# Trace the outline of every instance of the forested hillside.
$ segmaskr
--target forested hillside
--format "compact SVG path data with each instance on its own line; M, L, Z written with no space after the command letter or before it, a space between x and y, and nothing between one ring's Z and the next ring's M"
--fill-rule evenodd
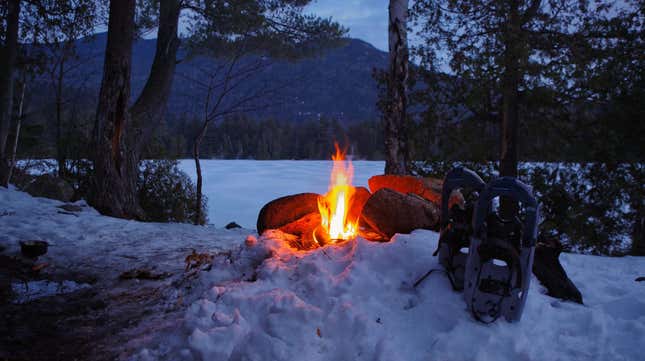
M277 89L270 106L254 115L259 118L271 117L295 121L321 117L329 117L349 122L377 118L376 100L377 96L376 83L372 76L373 69L386 67L386 53L359 39L347 39L339 47L326 50L314 56L297 60L267 59L268 66L250 77L238 94L261 86L265 83L274 83ZM192 80L201 76L202 69L215 67L222 62L201 56L188 57L185 48L178 54L177 76L168 105L169 115L199 113L202 107L201 100L204 95ZM70 91L80 88L84 89L81 95L89 101L95 100L99 90L106 39L104 32L76 41L78 67L65 76ZM132 78L132 99L138 96L148 76L155 51L155 39L139 39L133 45ZM47 84L34 90L33 97L48 96ZM48 81L47 75L42 75L43 84Z

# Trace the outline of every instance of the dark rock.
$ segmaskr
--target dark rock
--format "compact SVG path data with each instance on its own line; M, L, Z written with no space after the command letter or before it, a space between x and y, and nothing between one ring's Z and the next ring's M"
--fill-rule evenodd
M283 226L295 221L311 213L318 212L318 199L319 195L314 193L303 193L282 197L274 200L268 203L260 210L257 221L257 230L260 235L267 229L278 229Z
M83 208L81 207L83 206L72 204L64 204L56 207L64 210L68 212L81 212Z
M21 248L21 252L25 257L30 258L36 258L47 253L48 247L49 244L45 241L37 240L30 240L26 241L19 241Z
M164 272L155 272L150 269L141 268L139 269L135 269L124 272L119 276L119 279L126 280L131 279L154 280L161 280L170 277L172 273Z
M539 242L536 246L533 267L533 273L547 290L547 294L553 297L572 301L583 304L583 299L580 292L568 276L559 261L559 256L562 250L562 244L556 239L553 238L548 240Z
M66 202L71 201L74 195L74 188L66 181L51 174L43 174L35 178L34 181L27 185L23 190L35 197L42 197L54 199Z
M432 202L415 194L404 194L388 188L382 188L376 192L368 199L363 208L360 220L361 227L366 227L378 233L386 239L390 238L397 233L409 233L416 229L436 229L440 218L440 210L438 206Z
M27 185L29 185L35 178L35 176L30 174L25 170L15 166L12 172L11 182L19 189L25 189Z
M228 223L225 227L225 229L228 229L243 228L235 222L232 222Z
M77 217L79 216L76 213L72 212L63 211L59 211L56 213L67 215L71 215Z

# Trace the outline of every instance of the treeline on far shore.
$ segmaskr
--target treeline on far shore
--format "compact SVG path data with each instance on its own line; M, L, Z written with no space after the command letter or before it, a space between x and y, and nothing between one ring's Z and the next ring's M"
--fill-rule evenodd
M336 141L346 148L354 159L383 160L383 130L379 119L349 122L325 117L300 121L265 119L243 115L225 117L209 127L200 149L201 158L224 159L329 159ZM642 163L644 159L638 143L641 125L607 121L601 122L592 127L570 125L571 130L568 135L561 131L554 134L549 128L548 124L536 118L527 120L521 131L524 141L521 145L521 161ZM496 161L499 153L499 132L496 123L466 120L444 124L439 129L436 124L421 120L412 122L408 129L408 145L413 159L427 161ZM195 135L202 124L195 117L170 115L157 130L154 138L147 148L146 158L191 158ZM24 124L17 158L55 158L57 152L55 126L44 117L34 117L35 121ZM91 111L68 118L63 129L61 149L67 159L89 159L89 154L92 124Z

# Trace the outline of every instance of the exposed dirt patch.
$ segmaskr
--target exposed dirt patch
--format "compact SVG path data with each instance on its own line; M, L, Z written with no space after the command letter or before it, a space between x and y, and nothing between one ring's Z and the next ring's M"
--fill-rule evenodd
M142 326L142 322L161 317L171 318L169 314L181 312L185 304L181 298L181 292L191 281L182 277L167 281L151 280L123 280L118 278L118 272L112 277L100 277L57 269L53 272L34 271L34 263L17 256L0 255L0 361L37 360L111 360L127 358L129 354L127 347L129 330L150 327L154 326ZM32 284L45 280L59 283L62 279L87 286L68 293L55 294L24 301L12 289L12 285ZM136 352L136 345L129 351Z

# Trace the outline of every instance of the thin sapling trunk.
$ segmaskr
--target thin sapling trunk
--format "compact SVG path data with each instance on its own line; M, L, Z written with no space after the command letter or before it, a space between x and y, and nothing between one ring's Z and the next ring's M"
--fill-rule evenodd
M204 121L204 122L199 132L194 141L193 148L193 156L195 163L196 173L197 177L196 186L196 202L195 207L196 207L194 223L196 225L202 224L202 201L203 195L202 191L203 179L201 170L200 159L200 150L201 143L206 133L209 121Z
M8 182L10 182L12 175L14 169L16 165L16 156L19 139L21 129L21 125L23 114L24 101L26 85L24 79L21 85L21 91L20 100L18 106L18 116L17 114L15 133L14 140L10 157L11 157L11 160L8 173Z

